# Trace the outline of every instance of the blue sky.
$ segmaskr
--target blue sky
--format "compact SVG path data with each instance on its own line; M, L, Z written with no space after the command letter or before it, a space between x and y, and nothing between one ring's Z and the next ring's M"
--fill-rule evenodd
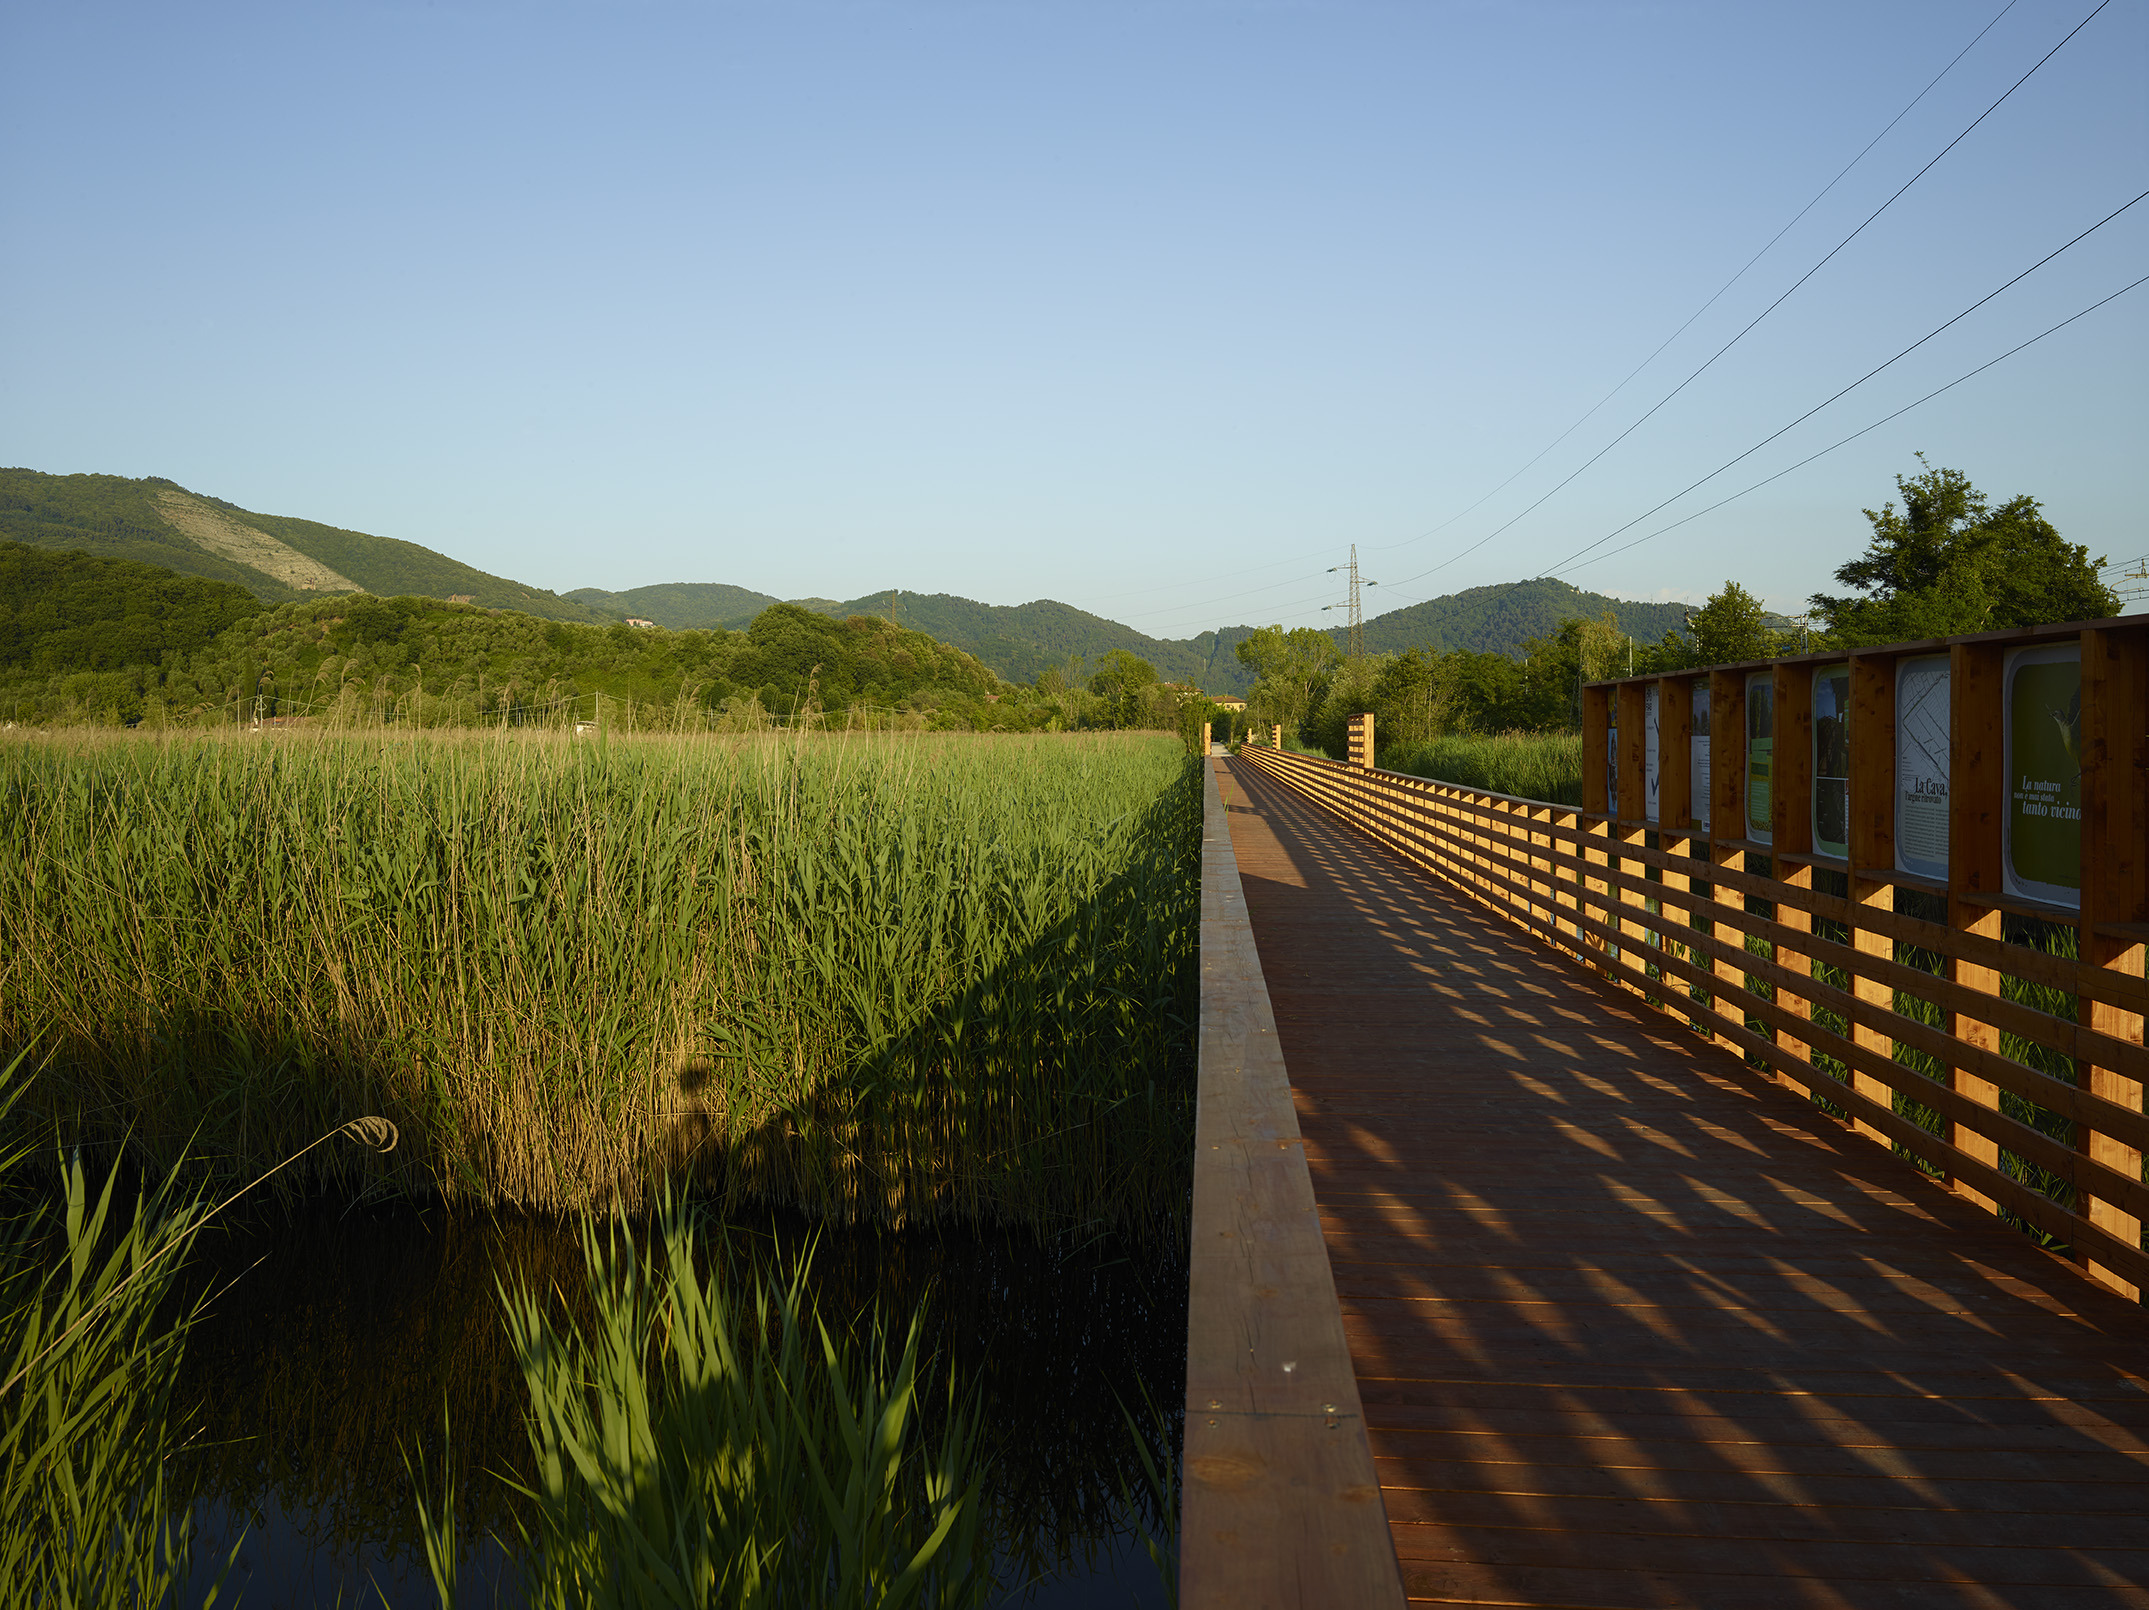
M886 0L882 3L285 4L8 6L0 16L6 250L0 254L0 461L48 470L162 475L241 504L412 540L556 590L694 579L845 598L894 585L1010 603L1055 596L1168 637L1238 622L1334 623L1332 565L1356 542L1378 609L1543 572L1758 441L2149 187L2149 17L2141 0L2115 0L1937 166L1703 376L1540 508L1512 519L1620 433L1850 232L2090 11L2096 0L2019 0L1863 160L1670 347L1529 470L1494 491L1649 356L2002 11L1991 3L1725 4ZM1999 497L2032 492L2066 535L2118 560L2149 552L2149 285L1954 390L1717 513L1565 576L1597 591L1699 599L1731 577L1793 608L1865 543L1864 519L1921 449ZM1882 375L1612 547L1806 457L2149 272L2146 201Z

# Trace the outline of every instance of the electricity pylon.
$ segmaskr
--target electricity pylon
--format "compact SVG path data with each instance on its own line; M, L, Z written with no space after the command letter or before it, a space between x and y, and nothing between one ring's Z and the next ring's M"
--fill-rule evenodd
M1355 544L1352 544L1348 564L1330 567L1329 574L1347 570L1349 589L1347 602L1339 602L1323 606L1324 611L1339 608L1348 609L1348 657L1355 662L1363 657L1363 631L1360 588L1379 584L1374 581L1362 579L1359 572Z

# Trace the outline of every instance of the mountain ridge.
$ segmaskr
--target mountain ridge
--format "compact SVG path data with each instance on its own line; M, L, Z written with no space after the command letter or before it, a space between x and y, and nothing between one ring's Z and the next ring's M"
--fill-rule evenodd
M672 582L618 591L587 587L560 594L478 570L418 544L293 517L262 514L160 477L69 475L0 468L0 539L151 564L183 576L242 585L267 606L346 590L456 600L573 623L603 624L641 617L673 630L740 629L772 604L787 602L836 618L884 615L977 657L1006 681L1028 683L1051 667L1126 650L1148 661L1165 681L1191 684L1213 694L1245 693L1253 680L1233 651L1257 626L1225 625L1187 639L1160 639L1053 598L1001 606L949 594L882 589L845 599L787 599L722 582ZM1376 653L1416 647L1510 653L1571 617L1611 614L1622 628L1644 643L1681 628L1685 606L1614 598L1542 578L1464 590L1376 616L1364 624L1365 645ZM1342 647L1348 632L1339 626L1328 633Z

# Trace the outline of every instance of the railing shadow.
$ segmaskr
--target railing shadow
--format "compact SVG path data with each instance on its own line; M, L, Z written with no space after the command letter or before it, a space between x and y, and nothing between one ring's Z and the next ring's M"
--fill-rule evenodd
M2138 1312L1742 1066L1737 1058L1637 1004L1279 783L1241 764L1240 868L1293 1082L1386 1500L1412 1594L1512 1603L2056 1605L2106 1603L2149 1576L2149 1372Z

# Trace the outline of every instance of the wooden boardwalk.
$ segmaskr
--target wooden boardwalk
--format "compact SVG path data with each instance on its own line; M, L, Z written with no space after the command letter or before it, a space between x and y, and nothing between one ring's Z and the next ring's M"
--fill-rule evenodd
M1222 778L1241 879L1291 1083L1388 1515L1413 1601L1573 1607L2009 1606L2030 1610L2149 1604L2149 1317L1825 1118L1807 1102L1668 1023L1242 761Z

